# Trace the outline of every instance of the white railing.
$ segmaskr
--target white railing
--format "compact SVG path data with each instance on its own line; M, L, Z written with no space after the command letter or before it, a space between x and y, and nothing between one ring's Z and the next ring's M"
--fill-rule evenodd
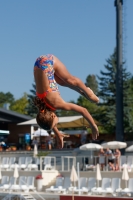
M48 164L49 167L46 168L54 169L58 170L59 171L70 171L73 164L76 168L76 163L80 162L79 163L79 167L81 171L88 170L95 170L97 163L99 163L102 169L101 163L100 163L101 161L99 156L90 156L86 155L82 156L81 155L77 156L62 156L56 155L58 156L41 156L38 160L38 164L37 162L38 168L38 170L42 171L47 169L43 167L47 164ZM129 155L122 155L119 160L119 171L122 171L124 165L127 165L128 169L128 171L133 171L133 156ZM108 158L106 157L104 157L104 162L103 171L108 171L109 169L108 162ZM0 156L1 163L0 165L2 164L2 160L4 156ZM47 157L48 160L49 158L48 163L44 162L44 161ZM9 167L8 171L14 170ZM114 164L116 165L116 160L114 160ZM30 170L28 167L24 170ZM2 170L4 170L2 167L1 165ZM29 162L27 165L28 166ZM39 166L40 164L40 168Z
M56 157L52 157L51 155L51 157L47 156L41 156L40 159L40 171L44 170L46 168L42 169L43 165L47 165L48 167L52 169L56 169ZM48 162L44 163L44 159L48 159Z
M99 164L101 165L100 161L100 157L98 156L67 156L62 156L61 159L61 163L60 161L62 171L70 171L72 169L72 165L76 166L76 163L80 162L78 163L80 164L79 166L80 170L84 171L87 170L91 170L95 171L96 169L96 165ZM127 165L128 169L128 171L133 171L133 156L121 156L119 159L118 164L119 168L118 171L122 171L124 165ZM110 170L109 165L109 161L107 157L105 155L104 160L103 171L108 171ZM114 166L116 166L116 159L114 159Z
M76 166L76 157L74 156L62 156L61 159L62 167L62 171L64 171L70 171L72 169L72 165ZM65 159L67 163L67 165L65 165L63 164L65 163ZM65 170L65 167L63 166L66 166L68 168Z

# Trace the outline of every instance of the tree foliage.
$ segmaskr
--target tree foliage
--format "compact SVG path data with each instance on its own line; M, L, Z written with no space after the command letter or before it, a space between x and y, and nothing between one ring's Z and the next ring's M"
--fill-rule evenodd
M124 103L124 112L125 124L124 122L125 128L125 132L132 133L133 133L133 76L128 80L126 81L127 89L125 91L124 100L125 100Z
M9 109L13 111L17 112L21 114L25 114L26 115L27 113L26 108L28 104L27 94L25 92L24 95L22 97L16 100L15 99L12 93L8 92L6 93L0 92L0 107L4 107L4 104L9 104Z
M100 114L101 114L100 122L106 127L107 131L112 133L115 132L116 126L116 53L115 49L112 55L111 55L109 59L106 60L107 64L104 65L106 72L100 71L101 75L102 76L97 76L99 81L99 91L98 96L100 97L101 101L101 106L104 106L104 108ZM124 119L124 130L126 131L131 129L131 127L129 121L130 111L132 108L131 104L132 100L130 94L130 87L129 83L131 78L131 74L123 67L123 97Z
M27 95L25 92L24 94L21 98L16 100L11 104L10 109L21 114L25 114L26 115L27 114L26 107L28 104Z
M5 103L9 103L10 106L14 101L15 100L13 94L12 94L9 92L6 93L0 92L0 107L3 107Z
M97 96L98 93L98 83L97 79L95 75L88 75L86 79L85 85L88 87L90 87Z
M28 99L28 104L26 108L27 112L27 114L33 117L35 117L37 113L37 109L33 104L33 100L36 95L36 86L34 82L32 85L32 89L30 90L30 94L27 95Z

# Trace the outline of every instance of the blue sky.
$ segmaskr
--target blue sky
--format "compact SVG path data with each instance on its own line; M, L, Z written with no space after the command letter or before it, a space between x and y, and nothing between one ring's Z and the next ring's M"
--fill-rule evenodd
M41 55L49 53L56 55L66 66L71 74L80 78L84 82L89 74L100 75L100 70L104 70L104 65L112 53L116 44L116 9L114 6L114 0L54 0L22 0L24 1L16 0L5 0L0 2L0 51L1 63L0 67L1 71L0 80L0 92L11 92L16 99L22 97L24 92L29 93L32 88L32 83L34 82L33 71L33 66L36 58ZM124 15L125 23L125 30L124 35L126 36L125 55L127 62L127 70L133 74L133 21L132 23L133 15L133 0L124 0L124 9L127 13ZM79 94L67 88L60 87L61 95L65 101L75 100L78 98Z

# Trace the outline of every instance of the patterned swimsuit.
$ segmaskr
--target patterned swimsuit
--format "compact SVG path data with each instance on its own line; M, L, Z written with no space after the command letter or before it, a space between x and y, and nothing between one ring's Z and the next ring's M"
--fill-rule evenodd
M49 87L46 92L45 92L42 94L36 93L37 96L41 99L43 98L44 101L47 106L48 107L52 110L55 110L55 108L54 108L47 103L46 104L45 98L48 92L59 92L58 86L54 78L53 60L53 55L49 54L45 55L44 55L37 58L35 63L34 66L34 70L36 70L38 68L45 72L46 75L48 79L49 83Z
M52 90L53 91L59 91L58 88L58 86L54 78L54 74L53 63L53 55L49 54L45 55L38 57L34 65L34 70L37 68L43 69L41 70L44 71L47 76L49 82L49 86Z

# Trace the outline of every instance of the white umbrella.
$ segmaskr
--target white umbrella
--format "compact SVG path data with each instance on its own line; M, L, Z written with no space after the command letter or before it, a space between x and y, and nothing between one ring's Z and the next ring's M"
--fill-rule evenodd
M122 176L122 180L125 180L126 187L127 189L127 182L129 179L129 175L127 170L127 166L125 164L124 166Z
M80 145L80 150L92 150L90 151L95 150L99 150L103 147L101 145L94 143L87 143L89 144L85 144L81 146Z
M126 148L127 144L125 142L115 141L109 141L111 142L106 142L101 144L102 147L106 149L106 148L115 149L121 149Z
M78 176L75 169L74 165L73 164L70 176L70 179L73 183L74 181L74 185L75 187L75 182L78 181ZM72 200L74 200L74 187L73 189L72 196Z
M46 130L38 128L38 130L36 130L33 134L34 137L45 136L49 136L48 132Z
M19 176L18 169L18 165L15 163L14 173L13 176L15 179L15 183L16 185L16 181Z
M128 149L127 147L125 151L128 152L133 152L133 145L129 146Z
M33 157L36 157L38 153L37 145L35 143L34 148Z
M97 151L101 149L102 148L104 148L100 145L95 143L89 143L85 144L81 146L80 145L80 150L86 150L91 151L91 160L92 158L92 151Z
M98 183L98 188L99 186L99 181L102 180L100 168L99 164L97 164L96 169L96 179Z
M77 168L78 180L78 190L79 188L80 189L80 175L79 162L77 164ZM79 195L80 194L80 190L79 191Z
M74 181L74 186L75 184L75 182L79 180L78 179L77 173L73 164L70 176L70 179L73 183Z

